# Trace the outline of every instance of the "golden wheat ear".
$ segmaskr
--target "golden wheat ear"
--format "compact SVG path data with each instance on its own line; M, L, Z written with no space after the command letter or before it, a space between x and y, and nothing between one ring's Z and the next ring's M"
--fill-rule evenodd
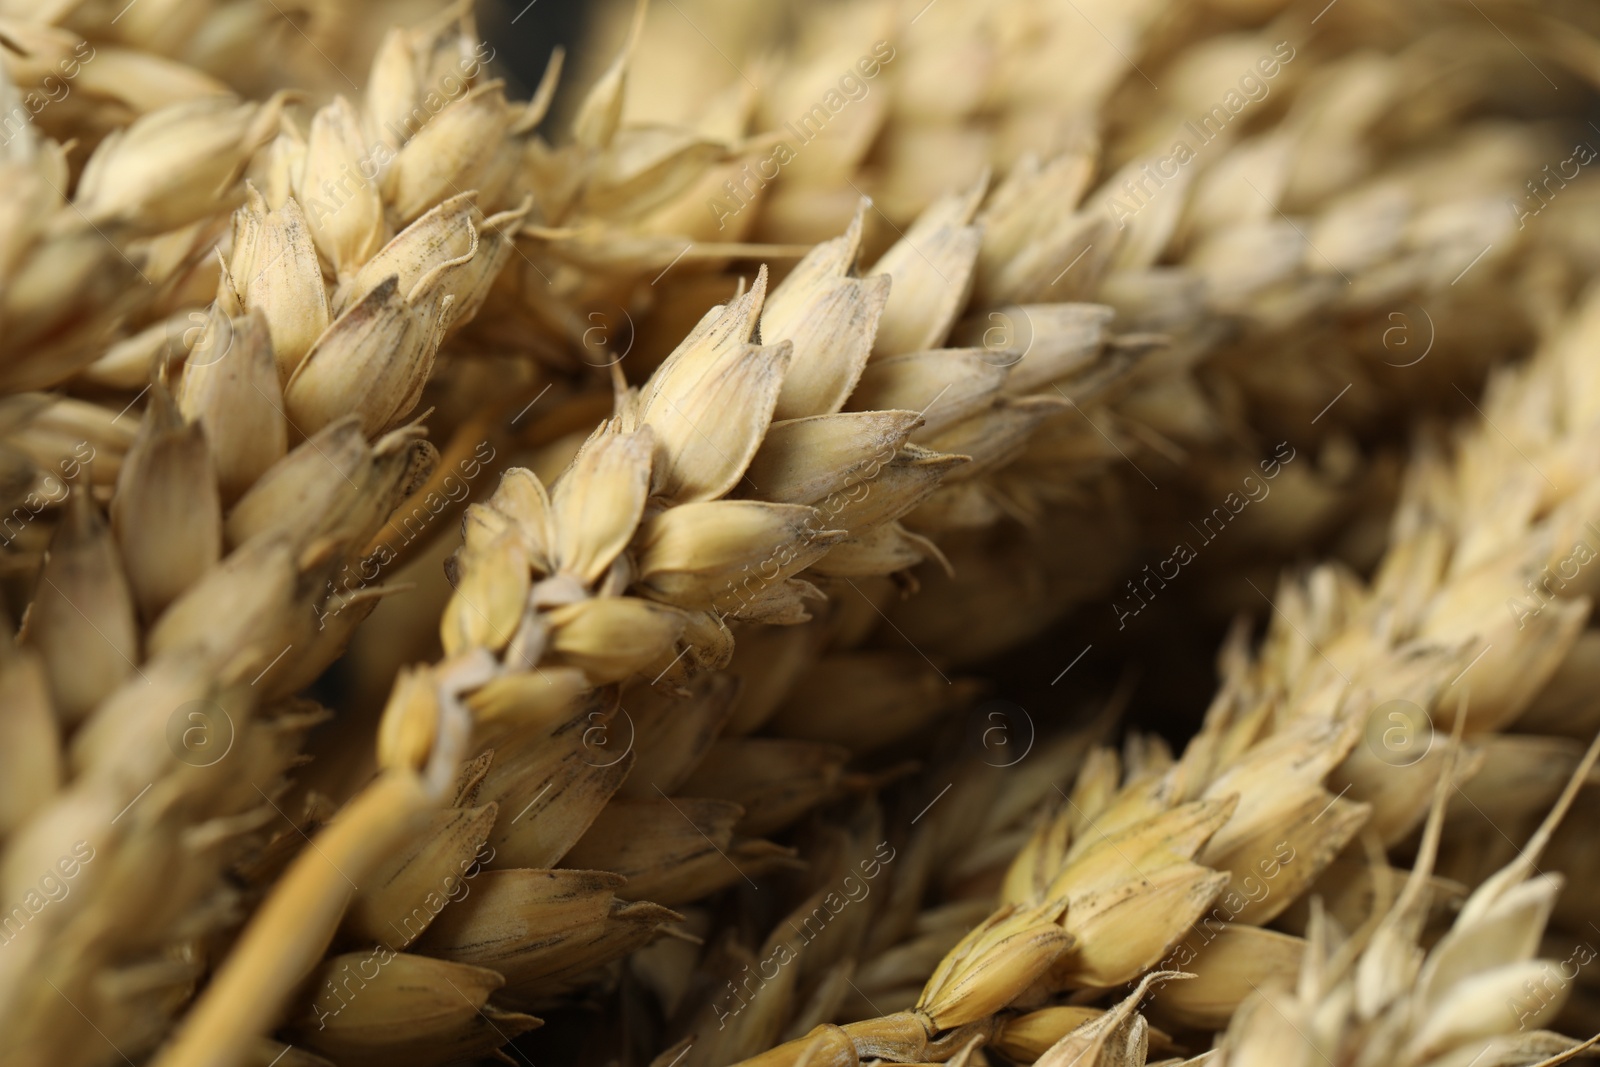
M1599 875L1581 784L1594 770L1596 634L1584 629L1600 580L1598 297L1576 295L1592 270L1591 145L1580 106L1600 25L1581 6L1379 11L1363 0L1301 11L1276 0L1058 5L1028 0L602 3L595 30L620 17L564 132L540 132L563 66L555 55L529 102L510 101L469 4L78 3L6 4L0 37L0 611L18 627L0 646L0 1059L45 1063L442 1063L495 1054L549 1013L582 1001L606 1012L594 1055L669 1066L982 1061L1137 1063L1214 1044L1204 1061L1452 1067L1555 1062L1577 1050L1546 1026L1564 995L1592 1015L1589 989L1537 958L1546 929L1600 922L1592 901L1557 889ZM1136 734L1118 752L1054 733L1110 639L1042 652L1027 751L1009 764L928 754L998 673L990 662L1082 608L1135 654L1164 658L1245 605L1272 621L1225 648L1207 719L1181 751ZM866 871L880 878L736 1011L722 998ZM1453 930L1433 939L1431 901L1465 898ZM1481 816L1518 855L1472 838ZM1283 563L1322 560L1271 585Z

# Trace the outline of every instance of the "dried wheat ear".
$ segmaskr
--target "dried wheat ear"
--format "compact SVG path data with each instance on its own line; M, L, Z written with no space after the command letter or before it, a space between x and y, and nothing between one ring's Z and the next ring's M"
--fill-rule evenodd
M1540 17L1497 6L1449 54L1418 24L1409 51L1375 54L1382 12L1344 0L1328 42L1276 6L1181 10L1157 2L1089 13L1134 50L1086 63L1079 12L951 0L909 17L870 1L812 19L755 95L671 71L684 55L639 8L621 52L556 147L534 132L552 99L558 62L533 100L510 104L484 66L484 47L459 6L379 46L360 101L300 105L258 63L233 59L276 20L248 4L195 8L161 33L149 10L31 12L5 21L7 111L35 111L33 87L72 78L76 102L45 108L4 149L0 482L21 532L8 531L3 900L24 902L0 952L0 1016L17 1062L447 1062L488 1054L539 1023L531 1012L614 989L624 968L660 1016L625 1036L662 1063L981 1060L992 1049L1012 1061L1141 1063L1223 1034L1202 1062L1555 1063L1574 1043L1537 1027L1570 989L1504 1011L1549 966L1535 961L1560 883L1537 858L1577 872L1592 855L1581 819L1593 637L1575 547L1595 519L1589 476L1593 301L1572 301L1589 201L1580 189L1531 229L1498 204L1553 150L1547 131L1471 110L1513 98L1543 106L1533 73L1499 83L1497 20L1584 70L1582 13ZM1253 445L1288 423L1317 461L1283 467L1291 505L1249 536L1281 555L1378 515L1396 462L1359 437L1512 349L1538 352L1524 369L1498 373L1477 422L1406 465L1387 550L1369 581L1335 561L1289 578L1258 650L1232 640L1206 727L1175 757L1132 738L1121 757L1080 734L1044 743L1014 774L951 768L950 796L914 788L885 808L870 796L897 745L930 730L974 693L954 667L1018 643L1128 571L1136 535L1159 541L1175 515L1131 500L1147 465L1201 485L1235 480ZM439 662L361 675L367 705L394 680L380 723L312 751L375 775L330 799L291 785L306 735L328 711L298 696L355 639L358 654L394 633L393 612L357 630L404 582L366 578L406 559L431 566L437 596L409 613L439 638ZM1277 98L1206 149L1172 186L1146 178L1170 100L1205 101L1218 76L1271 52ZM875 92L853 102L832 136L737 212L703 207L770 149L780 118L876 49ZM831 912L835 886L875 855L875 889L794 949L711 906L743 877L794 898L788 923ZM1448 309L1442 349L1390 400L1379 330L1405 299ZM592 354L587 316L597 302L640 311L647 372L576 373ZM451 476L507 468L491 494L464 509L460 547L397 526L422 508L456 514ZM743 67L774 12L688 1ZM359 51L358 19L315 21L289 67ZM1554 812L1505 867L1458 828L1471 808L1520 835ZM1373 708L1400 701L1411 747L1400 762L1373 740ZM624 120L624 90L639 85L671 127ZM1478 886L1442 941L1429 901ZM730 1000L751 964L790 952L777 978ZM1593 916L1585 902L1561 902L1563 937ZM729 256L779 258L734 283ZM1398 863L1431 809L1410 875ZM626 721L625 754L594 741ZM850 814L833 825L809 817L834 802Z

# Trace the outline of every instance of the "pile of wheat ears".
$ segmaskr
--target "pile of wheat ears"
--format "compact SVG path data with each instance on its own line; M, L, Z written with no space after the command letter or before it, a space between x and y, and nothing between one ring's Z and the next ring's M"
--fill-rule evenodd
M1600 631L1586 628L1600 565L1600 191L1586 171L1599 154L1600 12L1576 0L1196 0L612 0L594 5L573 72L558 51L524 102L497 51L529 9L499 11L486 39L468 1L0 0L0 981L0 1065L191 1067L569 1062L624 1067L847 1067L867 1063L1516 1067L1581 1057L1599 1032L1600 846ZM1128 724L1130 707L1181 700L1116 659L1215 656L1216 689L1168 739Z

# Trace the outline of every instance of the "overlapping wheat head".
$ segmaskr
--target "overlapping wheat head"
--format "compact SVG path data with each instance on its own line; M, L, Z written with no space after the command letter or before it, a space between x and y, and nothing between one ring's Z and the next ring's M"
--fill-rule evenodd
M337 581L371 546L399 503L425 482L438 459L419 427L396 427L420 399L442 339L481 309L531 203L542 144L529 134L549 95L514 110L482 75L481 48L459 12L386 40L362 109L339 97L313 114L308 132L282 120L282 97L261 107L210 94L154 110L99 142L68 201L62 150L25 127L9 144L14 178L37 197L16 213L12 389L56 383L83 369L82 388L131 390L151 365L154 377L120 407L19 393L8 400L25 560L43 561L18 648L6 653L21 709L9 726L18 773L7 796L7 871L19 899L71 851L75 892L28 920L6 957L5 1008L20 1055L41 1060L105 1057L73 1037L72 1015L94 1019L113 1053L156 1043L239 911L287 860L317 808L287 815L274 798L316 707L289 699L333 658L383 588ZM501 650L521 632L513 664L538 665L541 626L565 669L482 690L514 718L633 673L695 623L709 630L702 657L727 641L709 609L719 600L759 619L797 619L807 587L787 577L845 540L837 569L872 574L920 560L926 542L891 523L960 458L907 443L923 418L903 409L840 418L858 469L841 474L794 442L771 441L764 456L780 498L659 519L661 503L710 503L746 474L774 411L835 413L862 375L889 284L853 278L859 228L815 254L764 309L765 284L711 317L668 373L580 458L602 477L601 503L571 501L572 478L553 496L548 544L523 476L473 519L534 524L487 547L512 554L511 582L480 609L473 602L487 562L475 537L458 574L465 589L447 619L445 643ZM361 834L362 872L413 829L408 809L443 797L452 762L437 756L426 782L384 778L386 834ZM746 372L721 399L748 415L727 440L736 462L705 446L679 407L718 403L695 386L696 360ZM579 173L613 168L621 73L591 94L566 162ZM599 875L603 944L565 965L575 975L653 934L665 911L605 905L619 878ZM633 536L649 491L657 551L639 577L698 615L648 600L595 595L632 580L611 565ZM1094 362L1105 314L1095 309L1067 309L1059 378ZM759 312L810 350L840 344L810 376L783 376L795 343L748 344ZM977 364L973 353L951 352L879 374L879 391L926 392L927 363ZM580 810L564 832L545 817L527 854L553 863L596 814ZM39 304L28 282L65 262L104 289L63 286L69 303ZM958 393L936 427L993 406L1004 367ZM733 559L696 557L708 517L734 516ZM537 568L552 581L503 628L504 595ZM808 554L780 579L732 574L781 550ZM963 231L981 190L955 199L928 225ZM810 747L819 793L831 786L843 756ZM128 336L102 356L105 324L69 301L88 299ZM719 799L703 815L728 835L745 809ZM588 782L602 803L627 771L625 764ZM185 306L209 279L217 293L198 322ZM679 872L666 897L720 886ZM837 529L801 500L838 499ZM607 184L544 174L603 200ZM933 341L945 334L958 304L922 327ZM61 514L33 501L73 483ZM116 427L147 392L137 432ZM1054 403L1014 401L1029 423ZM152 287L119 304L133 274ZM654 461L655 433L680 467ZM133 926L112 920L119 905L143 917ZM878 493L839 496L870 478ZM193 732L221 752L189 750ZM102 284L107 263L131 274ZM278 980L299 977L285 953ZM765 813L778 826L792 810Z
M528 208L483 214L515 199L527 174L513 166L539 145L520 134L539 117L541 100L513 115L491 82L473 88L417 129L429 86L469 83L479 48L454 16L385 45L364 112L339 99L316 112L307 134L288 127L258 164L256 188L234 185L279 118L280 100L263 110L210 96L153 112L98 146L72 200L20 219L22 264L30 269L58 258L59 243L90 250L88 273L115 259L168 288L142 315L157 318L88 369L88 386L132 388L153 358L159 365L141 428L129 441L114 429L131 404L119 410L19 396L13 405L18 439L40 452L78 435L100 470L119 470L107 529L81 489L65 522L24 523L37 548L53 525L54 546L30 614L18 670L43 673L50 701L77 748L100 736L101 768L83 757L63 798L31 811L58 777L60 735L42 698L30 709L28 778L17 792L18 860L87 824L132 856L141 831L162 838L157 856L182 854L195 823L227 842L283 813L268 795L280 766L211 783L253 787L223 801L183 780L167 822L147 828L130 814L163 768L187 775L182 742L192 721L244 730L252 700L292 692L321 670L382 588L328 590L434 462L415 428L383 434L416 404L443 333L472 317L509 250L505 232ZM16 1011L44 1034L60 1032L58 1011L128 1011L122 989L80 989L107 961L191 932L151 923L129 943L73 925L94 904L95 880L30 929L30 950L17 953ZM874 448L861 462L893 465L872 506L855 520L858 533L874 529L956 460L902 444L918 418L900 411L886 419L860 419ZM887 288L881 276L871 294L857 282L833 286L868 310L815 325L849 333L842 367L817 367L821 401L790 379L794 411L837 409L862 369ZM593 166L594 148L616 136L618 78L600 86L579 122L578 164ZM96 346L71 336L72 352L30 348L27 331L14 339L42 377L20 377L17 386L56 382L98 355ZM1067 308L1059 354L1069 374L1099 351L1102 311ZM854 548L868 571L919 559L920 539L892 528ZM58 192L66 183L59 152L28 134L16 144L22 171ZM187 892L164 887L172 912L191 918L234 854L216 847L211 868ZM243 199L223 261L212 269L203 250L221 227L214 189ZM954 397L936 427L990 406L1004 367ZM793 617L799 586L763 593L764 577L737 589L715 593L776 602L751 611ZM194 966L157 972L137 989L142 1011L193 979ZM817 261L818 287L840 281L854 263L855 236ZM119 702L140 702L148 731L148 764L126 758L133 728ZM106 1026L132 1048L154 1039L158 1013ZM181 305L214 269L218 296L197 326ZM794 505L742 508L759 522L795 522L816 512ZM816 556L851 530L804 529L804 548ZM901 374L885 373L879 389L918 392L916 362ZM836 497L843 484L778 487L797 496ZM78 980L56 982L30 965L48 957ZM206 610L219 602L238 605L227 626L212 626ZM164 678L173 675L159 699L121 694ZM388 156L383 183L362 179L374 154ZM94 951L74 958L51 949L86 937ZM782 376L757 364L770 407ZM945 333L956 304L924 328L932 340ZM978 193L968 193L946 210L970 217ZM73 646L89 629L101 642L85 657ZM1052 404L1016 402L1027 423ZM176 389L167 384L172 355L184 362ZM820 777L834 776L840 758L825 752ZM785 295L815 298L798 277ZM973 353L947 353L956 366L977 364ZM587 681L612 679L606 666L594 664ZM47 485L77 477L76 463ZM583 633L574 622L557 639Z
M900 322L887 272L856 276L859 218L846 235L815 248L771 294L763 270L747 293L713 310L643 386L617 393L618 414L596 429L549 491L529 470L512 469L486 503L467 508L464 544L450 565L455 589L441 623L446 665L405 676L378 736L383 764L396 767L434 758L443 740L432 733L443 678L468 678L482 760L446 812L376 871L321 847L301 858L328 889L343 895L346 877L384 886L358 895L344 934L401 953L378 972L377 983L407 984L413 967L495 968L508 982L503 1001L528 1004L581 985L599 965L652 937L675 905L762 871L784 851L746 837L781 827L833 790L848 752L829 745L782 740L713 742L732 711L736 685L719 674L734 648L727 618L753 623L799 622L820 591L800 574L848 586L854 578L902 571L937 549L894 521L922 501L954 467L1002 461L1023 433L1062 402L1002 393L1009 372L971 350L874 351L881 321ZM376 994L316 1005L300 1039L329 1053L427 1057L428 1044L372 1015L405 1008L397 998ZM1099 309L1063 306L1058 379L1093 360L1105 316ZM271 904L238 950L247 960L259 936L280 952L320 952L331 931L297 920L294 931L270 928ZM931 209L915 235L928 245L961 238L978 196L970 192ZM425 907L487 843L497 862L448 911ZM599 762L586 728L625 712L637 750ZM254 1000L231 1002L226 970L210 994L220 1011L272 1012L254 971L238 970ZM471 1003L460 1017L428 1020L497 1044L526 1019L484 1029ZM248 1029L201 1015L181 1049ZM987 437L957 455L938 450L943 437L983 419ZM892 738L931 712L914 706L901 721L881 722L869 743ZM923 323L924 343L941 340L957 308ZM647 683L618 703L617 684L636 678Z
M777 1034L795 1037L752 1063L923 1061L955 1057L974 1042L1047 1062L1143 1063L1151 1033L1134 1009L1147 986L1102 1017L1088 1006L1139 979L1164 981L1146 1011L1176 1033L1224 1028L1240 1004L1263 992L1212 1060L1313 1062L1337 1049L1352 1062L1465 1063L1493 1052L1501 1063L1539 1062L1573 1044L1536 1028L1581 989L1542 977L1584 945L1594 909L1583 893L1567 901L1544 960L1534 959L1563 879L1539 872L1557 817L1522 845L1546 810L1564 811L1592 768L1596 748L1545 734L1584 731L1589 717L1558 722L1593 669L1583 629L1593 585L1577 565L1595 549L1593 341L1600 296L1589 292L1523 367L1497 375L1478 420L1412 463L1389 554L1370 583L1330 565L1285 582L1273 599L1276 616L1258 653L1248 654L1241 631L1221 659L1223 683L1203 729L1176 762L1158 746L1131 748L1126 773L1112 752L1099 751L1071 778L1084 741L1065 740L1041 767L1007 778L977 764L952 771L950 793L918 823L882 882L822 937L808 925L885 828L877 815L832 846L800 902L759 946L726 945L706 964L714 978L680 1018L685 1058L712 1064L756 1052ZM1480 886L1418 977L1428 898L1460 884ZM1412 838L1433 797L1456 821L1432 828L1408 887L1376 857ZM1026 814L1055 793L1064 792L1007 865ZM1500 873L1486 834L1503 841L1510 864ZM1436 848L1452 881L1429 886ZM1454 727L1464 734L1459 760L1441 732ZM915 1008L883 1016L877 1009L914 1000ZM972 841L1010 841L974 851Z
M94 145L81 169L30 125L6 142L5 419L8 503L23 507L8 576L28 614L6 654L5 900L27 902L25 924L0 953L0 1014L18 1062L106 1063L155 1048L217 960L227 958L161 1062L311 1060L436 1063L491 1051L537 1022L523 1011L615 980L616 960L681 924L679 907L795 860L764 838L838 793L846 760L914 733L965 693L920 653L863 647L919 563L952 561L969 582L895 618L943 664L1012 644L1118 571L1112 549L1067 561L1039 545L1084 528L1082 500L1113 501L1110 542L1138 517L1114 495L1126 457L1166 453L1203 478L1237 455L1229 437L1307 421L1344 376L1369 424L1385 384L1370 338L1397 301L1441 301L1463 375L1495 354L1553 320L1579 257L1553 218L1527 228L1499 202L1554 151L1536 130L1490 120L1447 142L1463 115L1528 102L1530 78L1446 77L1496 40L1476 24L1403 23L1396 57L1358 51L1378 16L1348 0L1327 45L1298 13L1088 12L1160 80L1183 86L1275 54L1284 76L1258 130L1241 121L1165 182L1142 176L1168 157L1158 100L1109 58L1080 63L1081 26L1053 8L943 2L920 15L862 4L816 20L764 91L698 96L698 124L626 125L623 92L657 38L641 18L556 148L536 135L557 71L527 105L508 104L460 10L384 39L358 104L339 96L300 117L284 94L253 104L222 94L214 74L255 93L278 85L231 62L264 12L189 10L186 35L72 6L8 27L7 109L34 110L25 84L98 72L37 115ZM1532 730L1579 734L1572 707L1586 681L1583 580L1562 571L1591 512L1584 314L1526 372L1498 382L1479 430L1414 462L1386 562L1369 586L1331 565L1281 587L1261 654L1234 645L1207 728L1176 762L1156 744L1091 757L1074 786L1061 777L1085 742L1058 744L1017 782L964 784L969 803L917 825L885 891L714 1039L719 1003L663 978L699 1063L738 1058L846 1011L857 966L880 997L916 989L950 946L914 1011L822 1031L773 1057L948 1059L979 1038L1027 1059L1093 1010L1056 999L1067 988L1107 991L1152 972L1220 895L1251 894L1186 982L1157 996L1175 1026L1220 1028L1246 993L1327 956L1335 935L1260 930L1315 888L1346 928L1359 928L1381 876L1348 852L1362 826L1393 846L1421 820L1446 748L1398 770L1362 737L1382 700L1409 701L1417 736L1450 719L1469 676L1465 799L1508 828L1550 804L1535 768L1578 759L1572 743L1494 733L1525 714ZM402 551L391 519L484 445L562 469L555 479L516 468L466 513L437 664L402 674L375 740L380 775L336 815L312 797L281 808L302 735L324 712L299 698L389 586L342 577ZM822 142L747 212L708 212L703 201L768 148L785 109L881 38L901 50L841 154ZM575 376L596 301L700 314L710 281L724 294L650 375ZM1143 1058L1142 987L1070 1041ZM821 242L779 281L710 275L732 256L783 251L745 239ZM997 870L1058 777L1071 801L1027 843L993 903ZM1583 38L1541 15L1513 27L1584 72ZM1005 25L1042 44L1029 62L962 64L949 43L1020 47ZM519 432L508 417L549 385L565 439ZM809 858L817 892L878 830L861 826ZM1445 834L1444 869L1474 884L1488 872ZM957 877L935 866L986 832L995 841ZM904 228L880 256L862 250L884 209ZM428 397L446 457L405 421ZM689 253L685 281L651 296L648 276ZM620 758L592 738L625 720L634 743ZM195 755L185 739L226 724L227 747ZM1506 298L1513 271L1544 286L1544 301ZM992 620L974 649L953 647L963 618ZM259 1040L289 1009L294 1052ZM1010 537L1006 584L981 556ZM1070 71L1079 87L1028 82L1028 70ZM1022 585L1033 601L1001 614L992 603ZM917 907L945 892L957 901L926 922ZM34 909L56 871L72 891ZM1243 882L1274 866L1266 898ZM972 81L930 88L953 65Z

